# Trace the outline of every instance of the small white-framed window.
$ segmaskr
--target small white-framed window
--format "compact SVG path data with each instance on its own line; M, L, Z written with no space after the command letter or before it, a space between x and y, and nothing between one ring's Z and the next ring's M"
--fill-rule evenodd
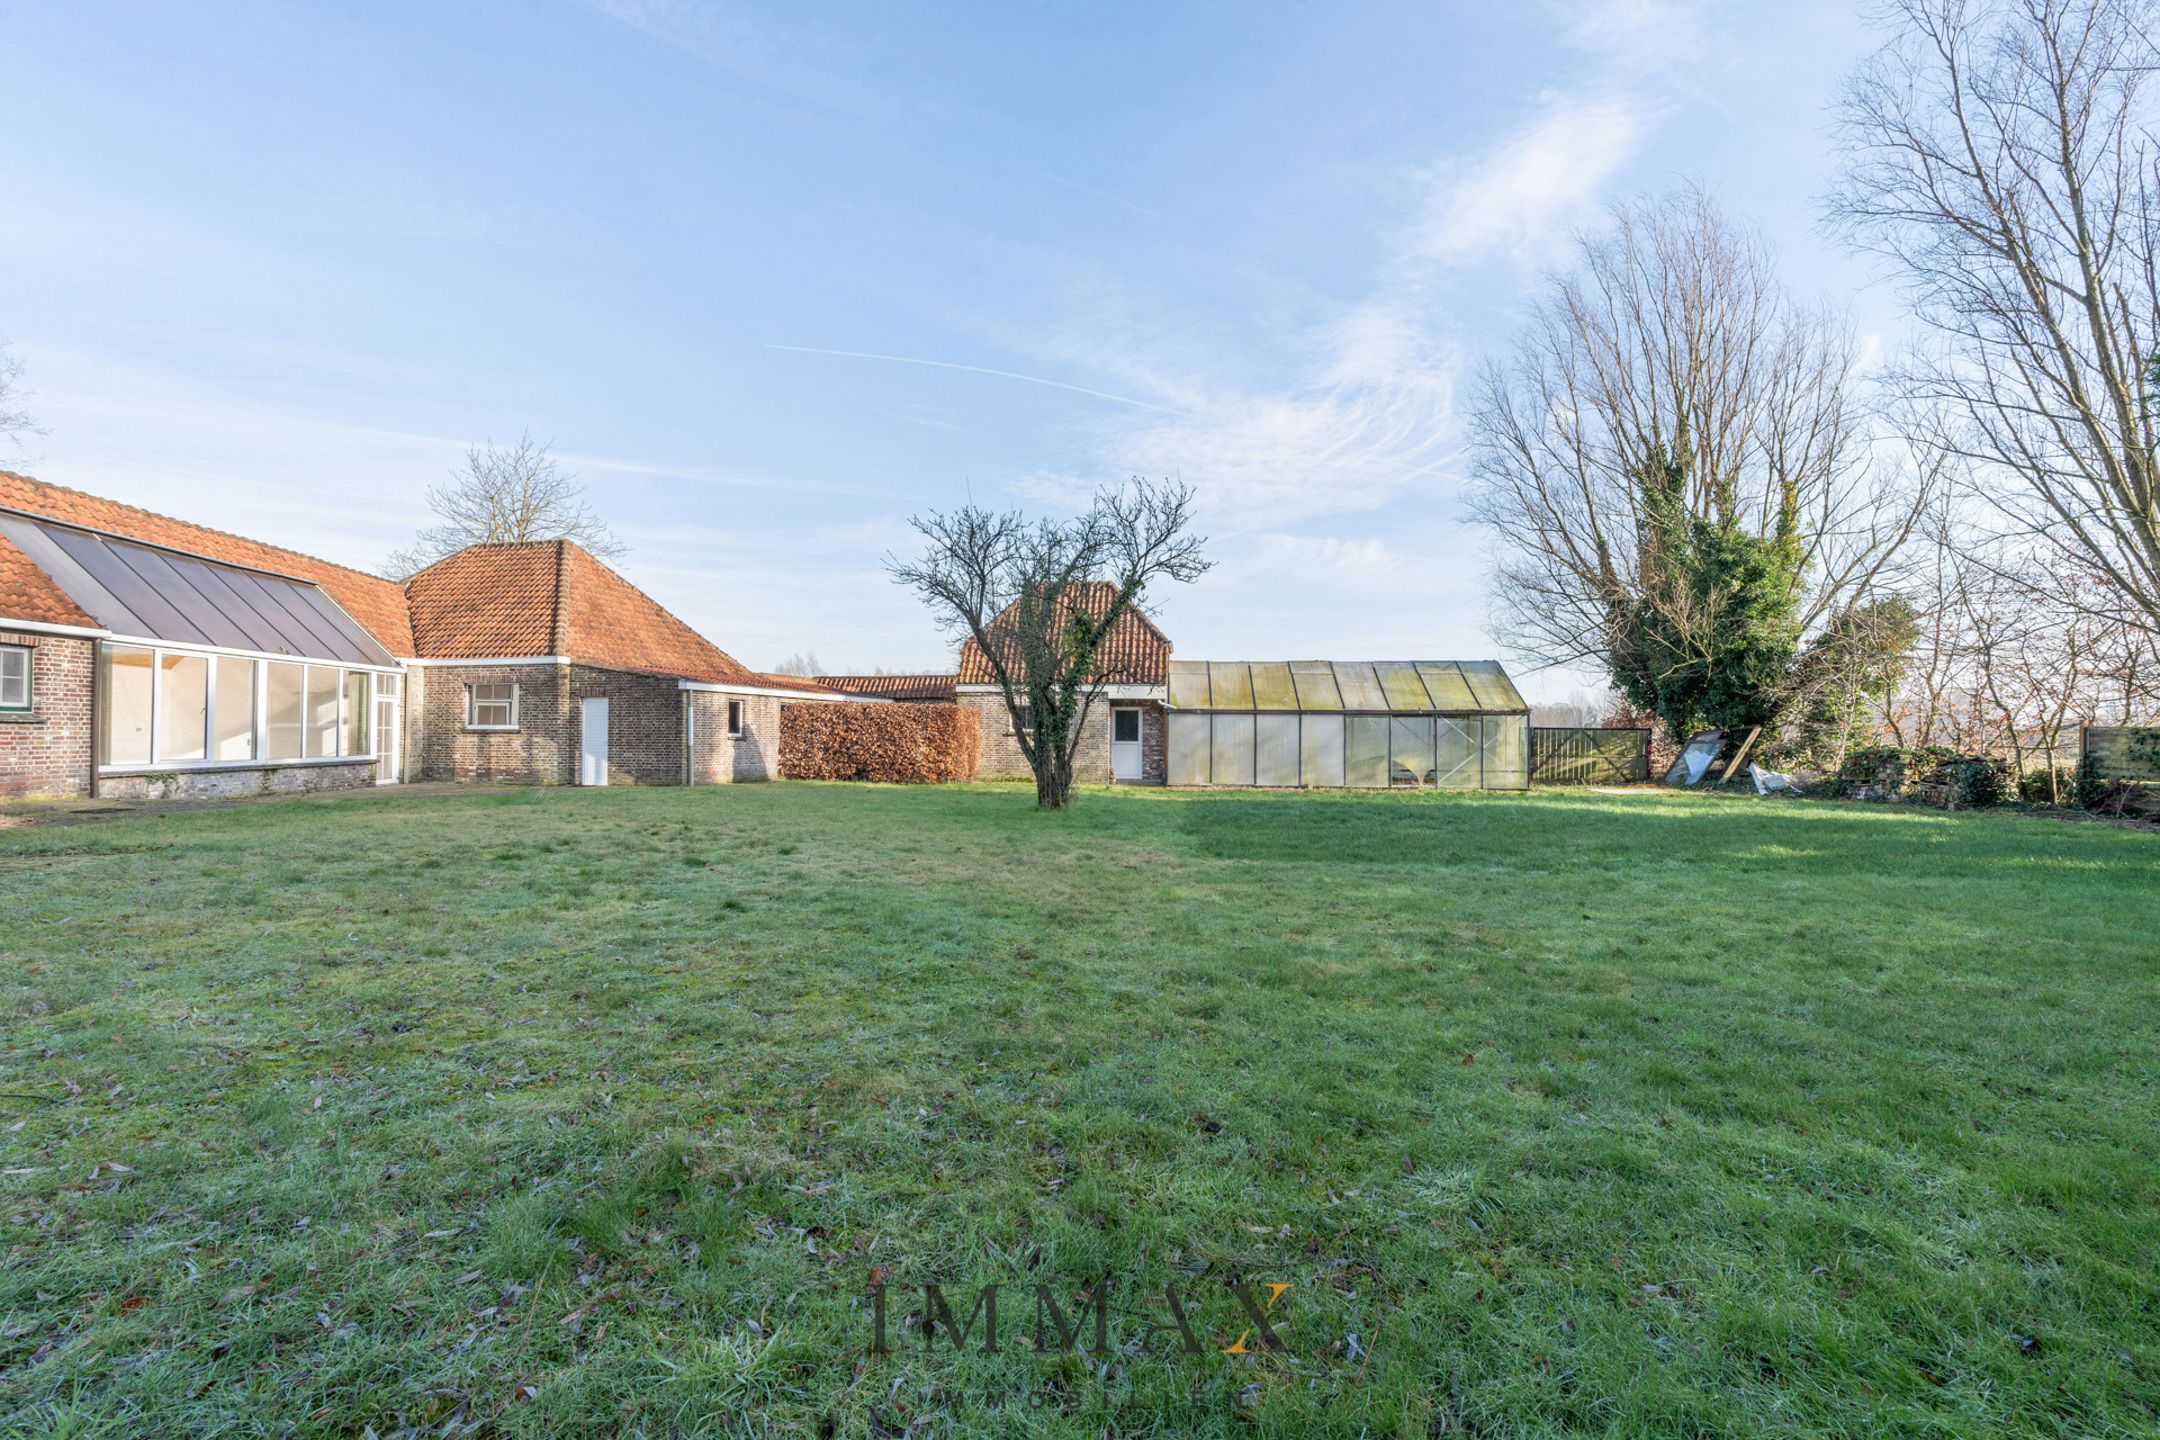
M0 646L0 712L26 712L32 709L33 694L34 649L28 646L9 644Z
M1034 718L1031 706L1023 705L1016 708L1013 718L1013 733L1017 735L1023 734L1032 736L1034 732Z
M467 686L468 703L467 728L482 730L511 730L517 728L518 688L514 683L472 684Z
M729 737L740 739L745 735L745 709L744 702L737 700L729 700L726 704L727 733Z

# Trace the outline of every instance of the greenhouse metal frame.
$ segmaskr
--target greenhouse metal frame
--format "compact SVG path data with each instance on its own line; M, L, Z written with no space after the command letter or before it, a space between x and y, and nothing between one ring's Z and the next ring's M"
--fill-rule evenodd
M1416 788L1522 790L1529 787L1528 706L1497 661L1355 661L1220 662L1171 660L1168 677L1167 781L1170 785L1279 788Z

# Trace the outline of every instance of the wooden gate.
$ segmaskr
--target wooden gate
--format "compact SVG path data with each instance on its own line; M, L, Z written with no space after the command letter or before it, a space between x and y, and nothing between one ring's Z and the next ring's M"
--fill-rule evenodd
M1533 784L1628 784L1649 781L1651 730L1634 728L1532 727L1530 731L1531 749L1530 776Z

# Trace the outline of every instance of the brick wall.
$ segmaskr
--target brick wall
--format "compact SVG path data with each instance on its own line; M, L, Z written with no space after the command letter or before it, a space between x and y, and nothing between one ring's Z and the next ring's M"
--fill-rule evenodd
M87 793L95 732L91 702L95 642L79 637L0 632L0 643L32 646L32 710L26 715L0 714L0 795L82 795Z
M1113 702L1107 696L1095 701L1083 725L1081 739L1074 757L1075 780L1088 785L1113 783L1110 710L1130 706L1142 711L1142 784L1166 783L1166 715L1162 703L1152 700ZM978 709L982 719L982 757L977 779L1032 779L1032 772L1012 732L1010 717L1000 694L962 691L957 702Z
M520 784L566 784L575 782L578 747L575 707L565 704L571 681L567 665L429 666L416 710L420 720L409 775L420 780L487 781ZM518 730L511 732L473 731L466 726L468 685L504 683L518 685Z
M693 783L705 784L775 779L779 773L779 698L767 695L737 695L700 691L691 693L695 714L695 741ZM739 738L728 735L726 722L727 702L732 699L742 703L744 734Z
M668 785L684 783L683 725L684 695L676 677L572 665L565 705L569 736L567 782L575 782L581 739L582 701L588 698L609 699L609 784Z

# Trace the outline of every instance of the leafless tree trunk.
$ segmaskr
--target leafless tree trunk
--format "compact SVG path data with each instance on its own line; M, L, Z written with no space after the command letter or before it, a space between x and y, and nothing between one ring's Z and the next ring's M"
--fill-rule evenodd
M1889 468L1873 465L1856 395L1854 341L1842 316L1796 302L1777 282L1771 250L1758 233L1728 221L1704 192L1689 189L1615 207L1607 230L1580 238L1576 271L1553 279L1510 360L1484 367L1472 422L1474 476L1470 513L1490 529L1498 549L1495 631L1511 648L1545 663L1603 666L1612 648L1615 610L1650 599L1645 550L1652 519L1644 477L1668 455L1686 468L1690 513L1770 535L1786 516L1798 531L1809 580L1798 605L1803 630L1874 583L1915 522L1916 497Z
M420 530L414 545L390 556L385 571L400 580L458 550L474 544L501 544L568 539L602 559L616 558L627 550L588 504L581 483L557 466L546 445L538 444L527 433L509 448L490 445L469 449L465 466L447 483L429 488L428 504L441 523Z
M1897 386L1927 419L1929 434L2019 535L2034 537L2063 561L2097 571L2146 624L2160 630L2160 499L2155 483L2154 350L2160 331L2160 208L2156 208L2154 111L2146 89L2156 61L2151 0L1898 0L1887 8L1898 32L1849 82L1840 112L1848 162L1830 217L1856 244L1886 257L1939 342L1900 369Z
M890 574L928 603L942 628L976 644L999 686L1020 748L1036 779L1039 808L1058 811L1071 804L1074 758L1087 716L1108 686L1141 678L1123 673L1102 651L1103 643L1157 580L1189 582L1208 570L1203 538L1189 534L1192 492L1184 485L1136 480L1124 488L1099 491L1093 509L1069 521L1031 520L1017 512L994 513L975 506L911 518L926 548L911 562L887 557Z

